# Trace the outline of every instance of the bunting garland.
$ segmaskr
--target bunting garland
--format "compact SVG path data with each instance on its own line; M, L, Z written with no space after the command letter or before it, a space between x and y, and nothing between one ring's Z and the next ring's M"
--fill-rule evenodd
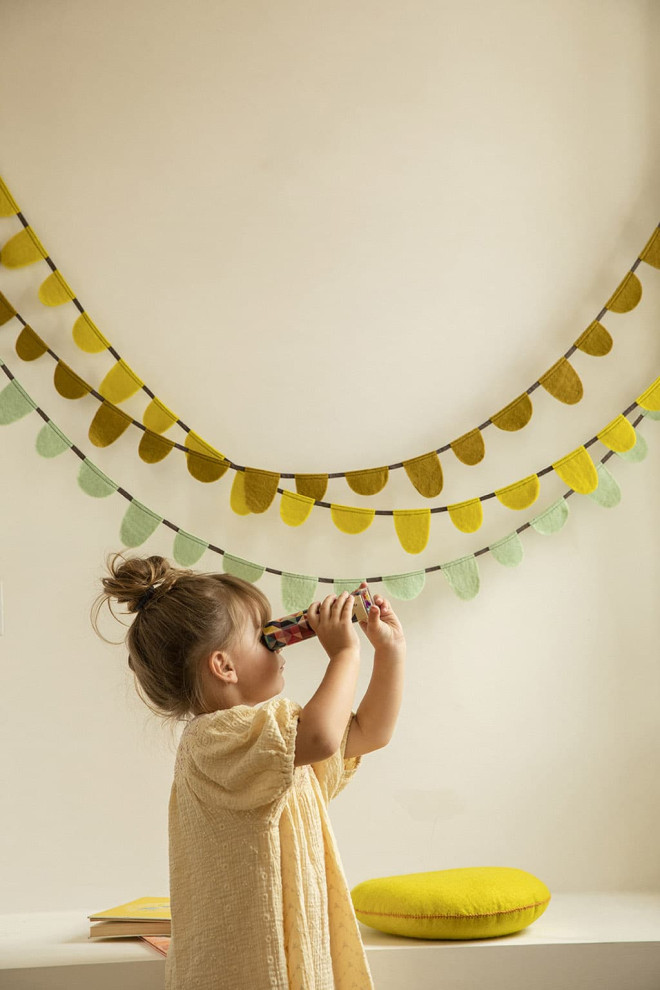
M0 425L7 425L34 411L46 422L36 440L36 449L41 456L53 458L70 449L81 461L78 476L79 488L94 498L104 498L117 492L130 503L121 523L120 537L124 546L131 548L139 546L162 524L174 531L173 558L183 566L194 566L207 549L223 556L223 570L255 583L265 572L280 576L283 602L292 611L307 607L314 599L318 583L332 584L336 592L354 588L364 579L370 584L383 583L391 596L400 600L412 600L424 590L427 574L440 570L455 594L464 601L474 598L481 587L477 558L490 552L501 565L515 567L522 561L523 549L519 534L530 528L542 535L552 535L563 527L568 517L568 498L578 490L570 488L551 506L504 538L463 557L412 572L359 578L316 577L291 573L242 559L182 529L138 501L133 495L104 474L63 433L22 387L5 363L0 362L0 367L10 382L0 393ZM635 446L619 452L613 445L594 468L597 478L596 488L585 493L602 507L614 507L620 500L620 487L604 465L614 454L633 461L643 460L647 445L639 434ZM660 390L656 381L637 401L643 411L629 427L633 431L645 416L660 420ZM580 466L574 480L582 478L582 461L578 458Z
M73 302L80 314L73 327L74 340L81 349L92 354L107 350L116 361L96 391L59 359L23 319L5 297L0 295L0 325L17 316L24 328L16 347L23 360L33 360L48 352L56 358L55 385L60 393L71 400L91 393L102 401L90 429L90 438L98 447L113 443L132 423L145 431L138 450L141 458L151 464L163 459L175 447L185 450L190 473L200 481L209 482L220 479L230 467L237 472L231 495L231 505L238 514L263 513L273 501L280 479L295 479L296 493L288 492L283 519L299 526L314 505L322 505L329 478L345 478L351 490L367 497L379 493L387 483L390 471L403 468L417 491L425 498L435 498L443 489L443 469L438 455L449 450L465 465L477 465L485 455L483 432L490 424L512 433L525 427L532 415L531 393L540 386L562 403L575 404L583 397L582 381L568 359L577 349L592 356L603 356L611 351L612 337L600 321L606 312L628 313L640 302L643 286L635 271L642 261L660 270L660 225L654 229L650 239L601 311L563 356L523 393L476 428L433 451L387 466L346 472L309 474L265 471L236 464L196 434L154 394L99 331L29 225L4 182L0 178L0 217L18 217L24 228L0 250L0 262L13 269L45 260L52 272L39 287L39 300L48 307ZM361 532L370 525L373 510L331 505L335 521L344 532ZM468 533L478 528L481 499L444 509L458 526ZM116 406L143 389L150 399L141 425ZM186 432L185 446L161 436L175 424ZM415 547L421 543L422 518L410 520L416 535L407 541ZM293 494L312 502L291 498Z

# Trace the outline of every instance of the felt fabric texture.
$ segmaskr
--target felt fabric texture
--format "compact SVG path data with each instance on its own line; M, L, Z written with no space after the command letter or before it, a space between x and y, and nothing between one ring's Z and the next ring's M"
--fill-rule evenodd
M163 521L163 517L158 515L138 501L133 498L122 520L120 531L120 539L125 547L137 547L146 541Z
M110 402L115 403L121 402L138 392L144 384L124 361L120 359L110 370L106 375L99 386L98 390L101 395Z
M553 464L553 468L560 478L572 489L581 494L587 494L595 489L598 483L598 478L595 466L588 452L584 446L580 447Z
M315 600L316 590L318 579L315 577L284 572L281 576L281 596L283 605L287 614L306 609Z
M530 521L530 526L537 532L542 535L552 535L557 532L563 527L567 520L569 512L568 501L562 497L542 513Z
M0 294L0 325L4 325L12 319L16 315L16 311L10 302L1 292Z
M252 583L260 579L265 570L265 567L234 556L225 552L223 555L223 569L225 572L241 578Z
M473 533L481 527L483 520L483 508L480 500L477 498L454 504L448 506L448 511L451 521L459 531L466 533Z
M36 408L35 404L14 378L4 387L0 393L0 425L8 425L19 420Z
M18 356L24 361L31 361L41 358L48 350L48 346L36 333L29 325L23 327L15 343L15 349Z
M257 514L265 512L271 505L277 493L280 477L278 473L246 467L244 472L245 476L244 484L245 496L245 501L250 511Z
M525 427L532 417L533 411L533 407L531 399L528 393L524 393L498 412L491 416L491 420L495 426L502 430L510 432L516 431Z
M238 515L244 516L252 513L246 501L245 484L245 472L241 471L236 471L233 480L230 495L230 508Z
M337 528L341 531L348 534L358 534L365 531L372 523L375 515L375 510L371 509L338 505L333 503L331 506L331 518Z
M296 490L298 494L311 498L316 501L321 501L324 497L327 489L328 481L328 474L296 474L295 477Z
M345 476L349 487L358 494L368 496L376 494L382 490L386 485L389 477L389 471L388 467L383 467L359 471L347 472Z
M415 598L423 591L426 579L426 575L424 571L418 571L405 574L389 575L383 577L383 582L390 595L398 600L408 601Z
M514 933L530 925L542 915L551 900L550 891L538 878L522 870L503 867L453 869L380 878L366 881L353 888L351 895L358 920L370 927L396 935L417 938L458 940L491 938Z
M472 466L480 462L483 458L485 454L485 447L482 432L478 429L474 429L456 440L450 443L451 448L458 460L467 465Z
M394 510L393 514L395 529L401 545L406 552L413 554L423 551L427 545L430 534L431 514L429 509L421 509L417 510Z
M656 268L660 268L660 226L655 230L639 257L650 265Z
M55 269L42 283L39 288L38 295L41 302L47 306L53 307L65 304L75 298L75 294L71 288L66 282L59 271Z
M180 529L176 534L173 545L173 556L176 562L185 567L192 567L199 561L208 547L208 543Z
M356 590L364 579L364 578L338 578L333 581L333 592L339 596L344 590L350 594ZM323 601L323 600L329 592L321 590L316 600Z
M478 594L480 586L480 577L476 558L472 555L466 555L465 557L443 564L441 570L450 586L457 596L463 600L470 600Z
M91 387L67 365L63 361L58 361L54 371L54 385L58 393L65 398L75 400L83 397L87 395L91 392Z
M155 396L146 408L143 417L143 423L147 428L156 433L164 433L178 420L178 416L170 410Z
M147 429L143 434L138 445L138 452L141 459L147 463L157 463L164 459L174 448L174 442L151 430Z
M86 494L96 498L105 498L117 491L118 485L107 476L89 460L86 457L81 463L77 478L79 486Z
M647 390L637 397L636 401L642 409L650 411L660 411L660 377L658 377Z
M198 480L205 483L211 483L222 477L228 469L229 464L221 453L207 443L193 431L189 431L186 437L185 445L188 449L186 456L187 466L190 474Z
M314 499L288 490L284 490L280 499L280 516L284 523L290 526L298 526L304 523L309 516L314 506Z
M574 342L574 346L578 349L591 356L604 356L609 353L613 345L613 340L611 335L607 329L598 321L593 321L578 339Z
M625 313L631 311L640 302L642 295L642 285L635 273L629 272L624 278L611 297L608 301L605 308L616 313Z
M642 434L636 432L636 443L630 450L624 451L617 451L617 456L631 463L638 463L642 461L646 458L648 451L648 447L646 439Z
M623 452L632 448L636 442L636 436L635 431L630 422L623 415L619 415L609 424L596 435L603 445L616 452Z
M20 208L12 196L3 180L0 177L0 217L7 217L14 216L20 212Z
M583 396L583 388L582 383L577 373L566 358L562 357L543 375L539 378L539 382L549 394L560 401L569 404L574 404L580 401Z
M518 533L515 532L489 546L489 549L496 561L504 566L511 567L517 566L521 563L524 554L522 542Z
M52 421L48 421L41 429L36 439L35 445L37 453L41 456L47 458L54 458L73 446L72 441L67 438Z
M597 468L599 483L597 488L592 492L588 493L588 497L602 507L609 508L617 506L621 499L621 491L619 486L615 479L603 464L599 464Z
M132 418L116 406L109 402L103 401L99 406L91 422L88 433L90 441L97 447L105 447L111 445L128 429L132 422Z
M86 313L82 313L76 320L72 329L72 334L74 341L79 348L87 353L99 353L108 348L110 344Z
M540 482L537 475L532 475L504 488L496 490L495 494L498 500L503 505L508 508L516 510L521 510L527 508L537 500L540 492Z
M660 410L649 410L640 408L642 415L652 420L660 420Z
M0 251L0 264L10 268L18 268L28 266L46 258L47 252L32 229L28 226L16 234L7 241Z
M434 451L417 457L403 461L404 468L409 479L420 494L428 498L437 496L442 491L443 485L443 472L438 453Z

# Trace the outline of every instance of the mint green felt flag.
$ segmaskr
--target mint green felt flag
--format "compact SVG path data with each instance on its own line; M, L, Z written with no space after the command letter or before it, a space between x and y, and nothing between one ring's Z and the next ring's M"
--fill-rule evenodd
M476 596L480 587L480 580L477 562L473 554L442 565L441 569L450 586L457 596L463 600L470 600Z
M646 417L653 420L660 420L660 410L648 410L640 407L640 412Z
M508 567L515 567L523 560L523 545L518 533L515 532L510 535L498 541L490 546L489 550L497 561L501 564Z
M96 498L103 498L112 494L117 491L118 485L97 468L92 462L85 458L81 463L78 475L78 483L81 489L87 494Z
M626 461L633 463L638 463L642 461L646 458L648 451L648 447L646 438L635 430L637 437L636 445L629 450L624 452L617 452L617 455Z
M0 425L8 425L20 419L35 409L36 405L14 378L0 393Z
M50 458L55 457L72 447L72 443L59 429L52 421L48 421L41 429L36 439L36 449L39 455L46 458Z
M597 466L597 470L599 481L597 488L592 492L588 493L588 497L601 506L608 508L614 507L619 504L621 497L621 490L616 480L602 463Z
M185 567L191 567L198 562L208 547L208 543L180 529L176 534L173 546L173 556L177 563Z
M566 499L562 497L542 513L530 521L530 525L539 533L543 535L551 535L559 531L564 525L568 517L569 509L568 504Z
M120 529L120 538L124 546L131 547L139 546L146 541L163 521L161 517L133 498L123 518Z
M225 552L223 556L223 568L225 572L241 578L251 583L257 581L264 573L265 567L239 558Z
M404 574L383 576L383 583L390 594L395 598L406 601L416 598L422 591L425 585L426 574L423 570Z
M287 613L306 609L315 599L315 595L318 579L314 577L284 572L281 577L281 594L284 608Z
M355 591L360 585L364 578L346 579L339 578L334 580L333 584L334 592L335 594L339 595L344 591L348 592L349 594ZM326 595L322 594L319 599L321 602Z

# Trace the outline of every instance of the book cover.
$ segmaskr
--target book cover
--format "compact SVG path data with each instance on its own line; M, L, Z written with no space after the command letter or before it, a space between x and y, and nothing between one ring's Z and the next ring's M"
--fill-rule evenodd
M89 938L111 938L153 936L169 936L171 932L171 922L167 920L153 920L127 921L111 919L94 923L90 927Z
M158 952L164 956L167 956L170 942L170 937L158 937L142 936L143 940L153 946Z
M112 919L126 921L140 921L158 919L171 921L170 902L170 897L143 897L88 916L89 920Z

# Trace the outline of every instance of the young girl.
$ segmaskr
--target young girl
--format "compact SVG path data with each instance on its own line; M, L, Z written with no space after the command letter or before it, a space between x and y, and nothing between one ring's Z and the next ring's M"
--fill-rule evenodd
M255 586L230 575L177 569L160 556L127 559L115 554L95 609L114 599L136 614L125 640L140 695L155 713L186 723L178 747L169 807L169 851L172 934L166 969L167 990L369 990L373 986L326 806L352 778L362 755L385 746L391 738L401 703L405 650L403 630L388 601L377 595L361 628L374 649L373 672L363 700L352 714L360 657L360 642L352 620L353 596L332 594L310 605L308 619L329 659L318 689L304 707L282 696L286 652L271 652L260 640L262 628L272 616L268 600Z

